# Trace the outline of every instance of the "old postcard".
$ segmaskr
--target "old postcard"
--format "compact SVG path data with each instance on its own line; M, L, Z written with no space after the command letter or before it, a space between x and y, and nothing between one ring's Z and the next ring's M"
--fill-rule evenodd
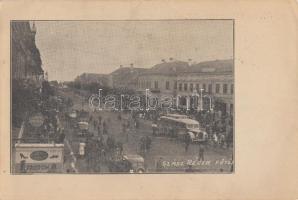
M42 192L38 199L56 198L55 194L46 193L48 186L53 191L62 191L63 198L76 198L95 199L100 196L104 199L202 199L298 199L297 174L294 167L297 163L297 126L295 122L297 111L297 97L294 91L297 87L297 11L293 10L294 2L278 1L251 2L243 1L225 3L235 8L228 9L223 2L130 2L81 2L32 2L27 4L6 2L2 3L1 38L3 42L2 69L5 76L1 82L4 97L1 101L1 175L7 183L1 181L1 199L23 199L35 194L33 187ZM28 5L28 10L19 10L22 5ZM223 9L215 13L216 5ZM44 13L37 10L44 5L44 9ZM78 14L83 10L87 15ZM285 16L284 11L292 11ZM45 185L37 185L37 180Z
M11 21L11 57L12 111L11 172L28 174L41 173L213 173L233 173L234 87L233 35L234 20L207 20L134 20L112 21Z

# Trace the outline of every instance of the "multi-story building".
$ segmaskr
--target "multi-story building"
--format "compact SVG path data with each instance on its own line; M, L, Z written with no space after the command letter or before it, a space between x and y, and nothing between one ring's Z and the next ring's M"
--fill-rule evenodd
M118 69L109 74L111 78L113 87L116 88L123 88L137 90L138 78L141 73L146 71L146 69L142 68L137 68L132 65L134 64L131 64L130 67L123 67L121 64L120 67Z
M215 108L215 109L223 111L225 113L233 114L234 110L234 71L233 60L218 60L212 61L204 62L190 66L189 69L184 72L177 75L177 95L189 97L195 94L201 95L205 95L210 98L210 100Z
M11 56L12 68L12 79L28 79L37 81L43 78L43 70L41 66L42 64L39 51L35 43L36 28L34 22L30 24L29 21L12 21L11 24L11 37L12 35L11 44L12 52Z
M204 98L208 97L212 105L212 107L225 113L233 114L234 106L234 71L233 60L217 60L213 61L203 62L196 64L188 64L190 63L180 61L164 62L155 66L144 73L140 74L138 82L138 90L144 92L147 88L158 97L165 95L179 98L179 104L183 107L197 102L190 102L192 101L194 96L204 96ZM195 105L198 107L199 102ZM197 97L196 101L199 101Z
M175 84L177 81L177 75L182 72L186 70L189 66L187 62L177 61L167 62L163 61L162 63L156 65L140 74L138 78L138 88L137 90L141 92L145 92L146 89L148 89L157 96L168 95L175 96Z

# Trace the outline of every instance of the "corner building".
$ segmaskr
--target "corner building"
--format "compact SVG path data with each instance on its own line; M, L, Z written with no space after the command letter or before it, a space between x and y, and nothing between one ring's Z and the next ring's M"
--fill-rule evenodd
M219 110L224 114L228 114L233 115L234 111L234 65L233 60L216 60L212 61L203 62L196 64L190 64L187 62L177 61L169 62L165 62L156 65L150 69L139 75L138 82L138 91L144 93L146 89L150 89L151 92L159 98L164 95L179 98L179 106L184 107L191 104L192 97L197 94L202 96L206 95L210 97L212 106L215 110Z

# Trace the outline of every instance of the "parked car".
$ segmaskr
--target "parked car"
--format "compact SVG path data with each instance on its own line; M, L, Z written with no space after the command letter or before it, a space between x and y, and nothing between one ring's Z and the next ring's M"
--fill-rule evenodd
M114 159L110 160L108 167L110 172L116 172L133 173L143 173L145 172L144 159L142 156L138 155L124 155L119 159Z
M78 136L91 136L91 133L89 131L89 123L87 122L82 121L77 123L77 128Z

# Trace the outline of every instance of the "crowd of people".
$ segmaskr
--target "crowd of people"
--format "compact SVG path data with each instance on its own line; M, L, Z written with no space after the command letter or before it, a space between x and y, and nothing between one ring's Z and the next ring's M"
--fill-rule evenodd
M201 111L195 112L191 114L186 111L181 110L178 114L182 114L186 115L190 118L197 120L200 124L200 127L208 133L209 143L216 147L218 146L224 148L224 147L228 148L233 146L233 116L229 114L224 114L220 111L214 111L210 112L206 111ZM155 123L162 116L170 112L159 109L160 110L148 111L139 111L134 113L134 116L138 116L136 118L153 121L151 122Z
M209 140L210 144L216 147L218 146L222 148L228 148L233 146L233 116L228 114L223 115L223 114L219 111L211 113L209 112L200 112L195 116L197 120L201 123L201 126L205 129L209 136Z
M109 131L110 119L105 117L105 119L97 113L93 115L91 110L89 113L89 117L88 122L93 129L96 137L90 137L86 140L85 153L85 157L89 166L89 170L94 171L100 171L100 162L105 163L109 160L119 157L124 154L123 142L129 142L130 134L138 134L142 120L146 121L155 122L162 116L170 112L159 109L158 110L142 111L138 110L138 111L115 112L116 116L113 120L118 120L118 124L120 124L120 131L125 140L114 137L115 134ZM233 146L233 116L227 114L223 115L219 110L215 112L178 113L187 115L191 118L199 121L200 125L208 134L208 141L207 145L212 145L212 147L229 148ZM150 151L152 140L152 135L141 136L141 134L136 145L137 147L136 153L146 157L146 154ZM204 160L204 155L206 144L200 146L198 153L200 160ZM185 151L187 152L191 141L185 141Z

